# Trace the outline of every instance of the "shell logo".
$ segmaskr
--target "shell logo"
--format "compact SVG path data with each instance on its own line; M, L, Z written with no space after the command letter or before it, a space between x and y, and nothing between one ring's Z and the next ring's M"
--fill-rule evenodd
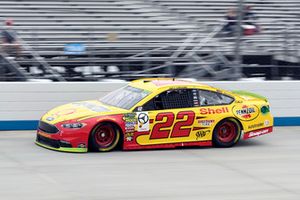
M243 105L241 106L234 106L233 109L233 114L238 118L245 121L249 121L255 119L259 114L259 109L254 105Z

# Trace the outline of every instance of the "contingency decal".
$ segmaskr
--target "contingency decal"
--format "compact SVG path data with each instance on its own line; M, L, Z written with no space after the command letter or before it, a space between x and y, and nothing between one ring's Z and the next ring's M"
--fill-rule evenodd
M127 142L132 142L133 141L134 133L132 132L127 133L125 134L125 138Z
M254 105L238 105L233 107L233 114L238 118L242 120L247 121L254 120L259 114L259 109Z
M125 139L128 143L129 142L133 141L134 133L136 129L136 123L137 125L136 118L136 114L134 113L126 113L126 115L125 113L123 117L125 128Z
M200 105L199 94L198 90L194 89L192 91L193 99L193 103L195 107L199 107Z
M208 127L212 126L215 122L215 120L198 120L199 125L202 127Z
M149 131L150 129L149 117L148 112L137 112L137 119L138 125L137 130L138 132L142 132Z

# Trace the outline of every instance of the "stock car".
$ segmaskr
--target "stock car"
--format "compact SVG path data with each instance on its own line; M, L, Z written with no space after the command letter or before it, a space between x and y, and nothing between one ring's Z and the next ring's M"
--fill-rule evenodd
M227 91L199 83L182 80L160 78L162 79L142 79L133 81L124 87L110 93L97 100L74 102L54 108L41 117L38 127L36 141L37 145L54 150L70 152L77 152L98 151L104 152L119 148L126 150L172 148L186 146L205 146L230 147L236 144L240 139L247 139L273 132L273 119L268 100L264 97L253 93L242 91Z

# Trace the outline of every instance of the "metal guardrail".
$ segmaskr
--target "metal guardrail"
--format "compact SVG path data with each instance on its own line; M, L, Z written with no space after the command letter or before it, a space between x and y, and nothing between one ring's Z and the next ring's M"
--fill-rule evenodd
M182 63L176 63L176 59L180 57L181 58L192 59L188 62L185 63L188 65L197 65L194 63L202 64L205 62L197 57L197 52L201 52L202 47L210 47L215 56L228 66L232 64L224 55L224 51L221 50L227 42L225 38L220 38L225 40L225 42L215 37L221 30L223 26L219 25L213 27L211 32L205 37L199 32L187 31L187 37L183 40L176 43L172 43L168 44L133 55L126 58L129 61L141 61L156 60L160 57L152 57L151 54L159 53L163 53L170 56L161 60L166 63L157 66L136 72L133 74L141 74L153 71L159 69L167 68L171 65L182 65ZM282 40L282 53L288 55L292 54L300 59L300 54L299 45L298 41L300 40L296 35L291 34L292 27L287 27L287 28L280 30L273 34L275 39L279 35ZM20 37L21 42L24 47L24 50L30 54L34 60L36 62L43 67L45 71L57 78L60 81L64 81L65 79L51 67L43 57L39 53L39 51L35 51L34 46L28 44ZM262 35L258 35L253 37L249 37L242 42L252 42L259 41L266 38ZM268 22L285 23L278 20L269 21ZM171 69L168 74L172 76L173 73ZM111 45L107 45L107 47L112 47L115 45L112 43ZM223 24L225 20L221 20L219 24ZM127 44L121 45L126 48ZM92 60L89 64L93 65ZM272 42L272 38L267 38L270 39ZM165 76L169 76L166 73ZM232 51L232 47L230 51ZM91 56L91 54L87 53ZM206 71L210 71L209 69Z

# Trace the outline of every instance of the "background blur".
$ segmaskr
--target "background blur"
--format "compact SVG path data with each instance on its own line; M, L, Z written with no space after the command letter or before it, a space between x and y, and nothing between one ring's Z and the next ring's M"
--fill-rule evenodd
M1 31L0 50L0 121L0 199L7 200L29 199L34 200L118 200L123 199L138 200L142 199L167 200L198 199L221 200L300 200L300 194L300 155L299 137L300 127L300 81L293 81L300 79L300 0L79 0L0 0L0 27ZM35 146L36 128L40 117L50 109L69 102L96 99L127 84L119 81L136 79L142 77L176 77L203 80L213 86L229 90L243 90L264 95L269 99L276 126L274 134L239 142L235 148L196 148L167 150L122 152L116 151L108 153L68 154L51 151ZM261 80L286 80L284 81L259 81ZM239 81L220 81L218 80L241 80Z
M2 30L9 28L14 30L16 40L9 43L2 38L0 62L0 81L98 81L106 79L123 79L130 80L142 77L173 77L194 78L200 80L238 80L250 78L257 78L265 80L288 80L300 78L300 4L299 0L158 0L43 0L0 0L0 7Z

